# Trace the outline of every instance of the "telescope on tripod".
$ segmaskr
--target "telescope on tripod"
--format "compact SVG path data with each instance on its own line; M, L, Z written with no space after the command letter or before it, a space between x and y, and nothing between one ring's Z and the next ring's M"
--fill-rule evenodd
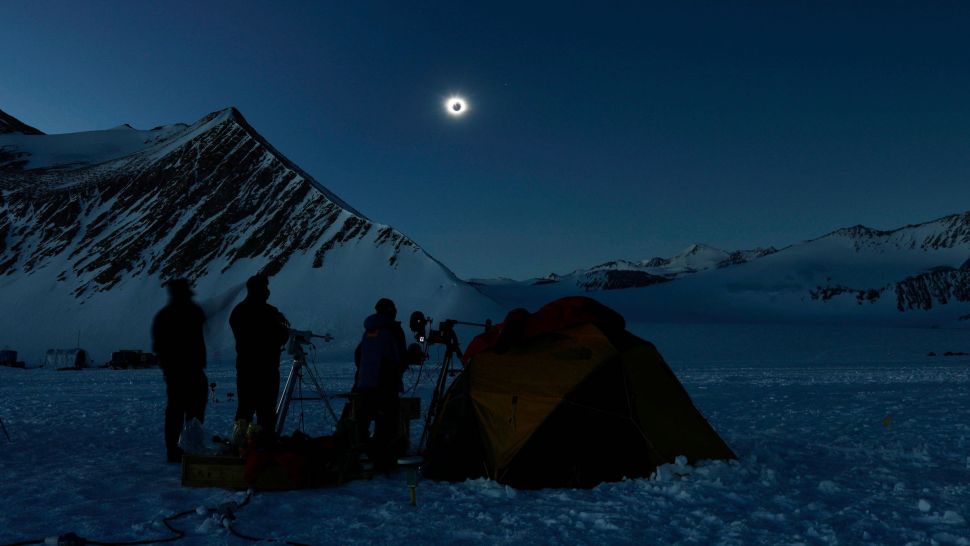
M290 329L286 349L292 360L292 365L276 408L277 420L275 426L275 431L278 436L282 434L290 404L295 400L322 400L328 413L336 423L337 417L313 367L307 365L307 358L306 347L313 344L311 339L317 338L327 342L333 341L333 337L329 334L316 334L311 331ZM302 394L302 385L305 378L309 380L311 387L316 391L317 397L305 397L293 398L294 390L298 388Z
M458 373L454 363L454 356L458 356L458 362L461 362L462 352L457 335L454 330L455 325L460 325L481 327L488 331L492 325L491 319L483 323L468 322L451 319L447 319L439 323L438 329L433 328L434 319L427 317L422 311L416 311L411 314L409 325L426 359L428 352L428 346L435 344L441 344L445 346L445 352L429 405L421 438L418 447L418 453L423 452L426 446L431 422L439 412L444 401L444 395L448 385L448 377Z

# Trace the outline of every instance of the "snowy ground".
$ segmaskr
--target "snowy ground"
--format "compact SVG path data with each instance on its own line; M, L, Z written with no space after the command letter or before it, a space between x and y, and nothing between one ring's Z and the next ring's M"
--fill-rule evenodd
M970 356L942 357L944 351L970 351L970 332L953 330L856 329L782 326L643 325L633 329L657 344L709 420L741 457L737 463L708 463L692 469L663 468L655 478L604 484L591 490L518 491L483 480L454 484L421 481L417 508L410 506L403 475L360 481L336 488L301 492L259 493L238 514L237 529L247 534L309 543L662 544L970 544ZM164 390L158 370L65 372L0 368L0 414L12 439L0 438L0 544L70 532L101 541L141 540L170 535L160 520L174 513L243 498L240 493L211 489L186 489L179 486L179 467L165 464L161 430ZM245 544L221 527L216 517L193 514L173 522L188 535L177 544ZM230 368L217 366L209 372L220 402L210 404L206 426L212 432L227 432L234 406L224 400L233 376ZM332 391L346 389L351 377L350 364L317 364ZM306 422L311 432L328 427L308 401Z

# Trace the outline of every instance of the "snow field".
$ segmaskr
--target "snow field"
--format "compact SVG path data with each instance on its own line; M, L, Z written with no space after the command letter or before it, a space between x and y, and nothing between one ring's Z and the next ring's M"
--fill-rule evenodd
M410 507L403 473L328 489L258 494L237 515L236 529L250 535L316 544L480 544L970 544L970 357L928 359L920 339L938 351L970 347L965 331L856 331L843 346L832 332L783 327L762 329L763 347L741 349L757 329L711 327L650 325L637 331L658 344L698 406L739 456L739 461L665 465L651 478L603 484L590 490L518 491L484 479L461 483L419 482L417 507ZM245 493L180 487L178 466L165 464L161 430L165 390L159 370L62 372L0 368L0 414L12 439L0 438L0 496L6 509L0 512L0 544L72 531L104 542L169 536L160 520L177 512L244 499ZM204 510L173 522L188 535L179 544L244 544ZM232 368L215 366L210 371L219 402L210 402L205 426L210 433L228 433L235 404L226 402L226 391L234 389ZM329 392L343 392L353 379L350 363L317 363ZM329 431L318 403L304 402L306 428L315 434ZM436 373L428 368L417 391L426 395ZM887 339L898 341L883 353L870 350ZM301 411L294 404L288 424L294 426Z

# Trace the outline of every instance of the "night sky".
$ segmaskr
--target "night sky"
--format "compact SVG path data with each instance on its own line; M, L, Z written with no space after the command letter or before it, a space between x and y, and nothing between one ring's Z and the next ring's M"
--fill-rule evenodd
M195 120L209 112L234 105L278 149L371 219L395 226L463 277L509 276L520 278L587 267L609 260L668 256L697 241L729 250L793 243L856 223L887 229L970 209L970 3L952 2L601 2L446 2L416 9L411 2L10 2L0 3L0 109L48 133L104 129L128 122L138 129ZM470 109L464 118L447 117L441 103L452 93L466 97Z

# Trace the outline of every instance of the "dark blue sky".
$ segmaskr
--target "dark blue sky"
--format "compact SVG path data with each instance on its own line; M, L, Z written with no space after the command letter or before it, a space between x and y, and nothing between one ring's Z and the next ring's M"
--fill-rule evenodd
M527 276L584 267L615 258L638 259L672 254L696 241L727 249L788 244L855 223L888 229L970 209L970 9L959 2L750 2L521 2L443 3L416 8L409 2L5 2L0 25L0 109L52 134L106 128L127 122L140 129L197 118L233 104L281 151L370 218L399 228L462 276ZM459 121L445 116L440 103L451 93L463 93L472 108Z

